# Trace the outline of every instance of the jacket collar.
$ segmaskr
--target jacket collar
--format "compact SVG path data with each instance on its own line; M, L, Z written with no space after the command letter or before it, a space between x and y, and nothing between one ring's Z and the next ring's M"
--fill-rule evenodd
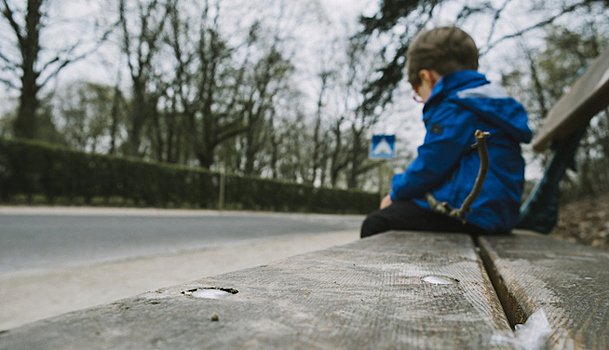
M469 70L464 70L446 74L440 79L434 87L428 100L425 105L433 104L434 100L441 99L450 94L462 90L480 86L491 83L485 78L485 76L477 71Z

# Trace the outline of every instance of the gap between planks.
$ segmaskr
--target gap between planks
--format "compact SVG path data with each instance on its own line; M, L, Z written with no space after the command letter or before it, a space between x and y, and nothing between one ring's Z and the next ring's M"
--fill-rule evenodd
M519 305L515 297L510 293L501 276L497 270L493 261L497 259L497 256L491 256L492 253L488 247L481 246L480 237L472 237L475 247L475 251L483 263L484 268L492 284L494 291L498 298L511 328L514 331L517 324L524 324L530 315L526 315Z

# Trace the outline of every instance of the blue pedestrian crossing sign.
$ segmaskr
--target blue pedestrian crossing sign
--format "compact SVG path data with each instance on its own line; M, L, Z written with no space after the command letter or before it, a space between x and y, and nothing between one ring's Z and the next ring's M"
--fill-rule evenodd
M373 135L370 150L370 159L387 159L395 157L395 135Z

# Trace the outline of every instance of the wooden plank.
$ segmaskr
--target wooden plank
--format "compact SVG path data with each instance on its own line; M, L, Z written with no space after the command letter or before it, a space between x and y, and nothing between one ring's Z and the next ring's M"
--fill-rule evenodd
M552 331L548 341L549 349L609 349L609 253L580 245L536 234L516 234L510 236L490 237L480 237L480 246L483 258L512 323L521 323L540 308L545 312Z
M470 238L458 234L407 233L392 232L368 238L346 245L298 256L273 264L239 271L149 293L109 305L76 312L17 328L0 335L0 349L64 349L152 349L156 348L259 349L511 349L514 336ZM211 287L231 288L239 292L222 299L199 298L194 295Z
M537 151L543 151L551 141L563 139L574 131L579 129L587 124L591 118L601 110L609 105L609 47L604 53L597 58L585 72L572 86L569 92L562 96L560 100L550 110L542 127L533 140L533 148Z

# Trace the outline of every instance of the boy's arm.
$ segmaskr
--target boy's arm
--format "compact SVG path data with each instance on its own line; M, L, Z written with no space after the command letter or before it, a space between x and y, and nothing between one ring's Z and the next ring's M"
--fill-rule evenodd
M429 121L426 126L427 131L424 142L418 149L418 156L410 165L404 173L394 175L390 195L392 201L401 200L407 200L423 197L425 193L435 190L451 176L462 155L472 151L471 146L474 142L474 133L477 128L476 119L471 112L450 103L445 107L439 109L435 114L430 116Z

